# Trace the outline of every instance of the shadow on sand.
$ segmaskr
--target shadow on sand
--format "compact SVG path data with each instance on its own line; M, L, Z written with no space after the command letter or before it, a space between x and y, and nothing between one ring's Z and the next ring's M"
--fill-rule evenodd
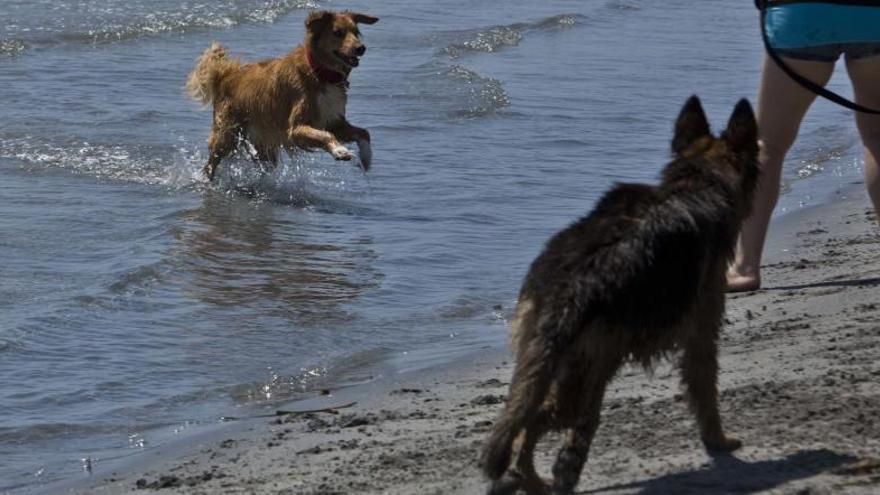
M703 494L754 493L771 489L792 481L807 478L857 460L856 457L822 449L798 452L782 459L752 462L743 461L731 456L719 456L714 458L710 467L670 474L647 480L630 483L614 485L577 493L583 494L611 494L619 492L645 494L696 493Z
M780 286L768 287L764 290L782 291L795 290L813 288L840 287L871 287L880 285L880 277L876 277L874 278L869 278L845 280L827 281L787 286Z

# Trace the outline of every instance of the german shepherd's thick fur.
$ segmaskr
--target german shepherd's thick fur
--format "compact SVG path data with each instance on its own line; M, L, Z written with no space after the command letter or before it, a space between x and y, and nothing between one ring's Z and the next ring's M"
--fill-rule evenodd
M279 149L324 149L338 160L351 160L354 156L341 142L358 142L361 166L367 171L371 162L370 134L367 130L350 124L344 115L347 99L348 76L366 50L360 36L357 24L374 24L379 18L357 13L317 11L307 16L305 41L284 57L246 64L228 57L228 49L215 42L198 60L185 86L192 97L204 103L213 105L213 123L209 139L209 157L203 173L211 180L221 160L236 150L242 140L247 140L254 148L257 160L272 165L277 164Z
M648 367L659 358L681 350L681 377L705 447L710 453L736 450L742 443L724 434L717 405L717 346L725 305L725 272L732 255L742 220L747 216L758 176L756 123L749 103L744 99L736 105L726 130L717 138L712 135L698 97L689 98L678 118L672 143L673 160L663 169L660 185L620 184L604 195L593 212L553 237L531 266L520 293L511 328L516 364L506 405L483 451L482 467L492 483L488 493L505 493L520 488L529 493L570 493L576 486L600 418L600 409L606 386L624 362L634 361ZM552 488L536 475L532 456L536 442L547 429L567 430L564 444L554 464ZM514 466L510 466L514 449L518 450Z

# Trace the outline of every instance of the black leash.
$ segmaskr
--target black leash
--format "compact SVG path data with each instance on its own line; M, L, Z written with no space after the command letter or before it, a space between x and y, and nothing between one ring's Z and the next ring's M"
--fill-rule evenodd
M767 0L755 0L756 5L762 14L760 18L762 38L767 52L771 58L786 74L803 87L833 102L852 110L869 114L880 115L880 110L873 109L865 107L847 99L842 96L819 85L799 74L786 64L770 43L766 28L766 8L771 2ZM773 5L780 5L790 3L829 3L880 7L876 0L777 0L772 2Z

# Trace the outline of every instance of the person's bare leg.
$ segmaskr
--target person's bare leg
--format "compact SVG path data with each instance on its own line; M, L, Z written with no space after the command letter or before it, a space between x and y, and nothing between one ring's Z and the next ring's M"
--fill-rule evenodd
M798 84L788 76L769 58L765 56L764 67L756 112L760 141L759 165L761 174L753 202L751 215L744 221L737 246L734 260L727 273L728 292L754 290L760 287L760 264L769 221L778 199L782 165L786 154L796 138L800 123L816 95ZM821 85L826 84L833 71L835 63L785 59L789 66L803 76Z
M866 186L880 223L880 166L878 162L880 158L880 115L875 115L857 112L855 117L864 148L864 170ZM855 100L858 104L874 109L880 109L880 56L854 60L847 60L847 69L854 88Z

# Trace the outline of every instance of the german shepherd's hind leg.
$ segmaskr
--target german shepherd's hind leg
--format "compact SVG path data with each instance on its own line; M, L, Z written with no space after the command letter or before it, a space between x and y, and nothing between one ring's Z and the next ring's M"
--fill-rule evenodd
M542 411L532 424L526 428L523 434L523 440L517 455L516 470L519 474L521 478L522 488L529 494L539 495L549 493L548 487L536 472L534 464L534 452L537 442L546 431L548 426L549 415L546 411Z
M510 387L507 405L501 415L484 449L481 461L482 468L487 476L493 481L502 478L510 464L513 443L521 431L532 428L541 415L541 407L547 394L553 374L556 357L548 348L547 344L532 335L532 341L525 344L518 356L517 362Z
M537 442L547 430L549 416L546 412L542 411L539 416L531 425L522 430L516 441L518 448L516 464L514 469L510 469L500 478L492 482L488 491L488 495L506 495L515 493L522 488L527 494L541 495L550 493L548 487L536 472L534 465L534 450Z
M741 441L735 438L725 436L718 408L718 395L717 386L718 364L717 356L718 352L717 341L719 335L723 313L723 293L721 293L721 300L707 305L698 310L696 321L697 325L685 338L683 343L684 351L681 362L682 381L686 389L691 408L695 414L699 427L701 439L708 453L713 454L729 453L741 447Z
M571 393L576 394L572 399L579 399L578 408L578 417L573 427L569 431L566 437L565 443L557 455L553 468L553 494L571 494L576 486L588 457L591 444L600 422L601 407L608 382L612 379L622 360L604 356L598 359L605 361L601 368L594 363L588 366L584 377L579 377L583 384L580 388L569 389ZM568 393L563 388L560 393Z
M568 430L564 446L559 451L552 470L553 474L553 494L571 494L578 483L583 467L586 462L593 436L598 425L598 412L601 408L601 402L590 406L591 410L586 412L588 418L586 418L576 426Z

